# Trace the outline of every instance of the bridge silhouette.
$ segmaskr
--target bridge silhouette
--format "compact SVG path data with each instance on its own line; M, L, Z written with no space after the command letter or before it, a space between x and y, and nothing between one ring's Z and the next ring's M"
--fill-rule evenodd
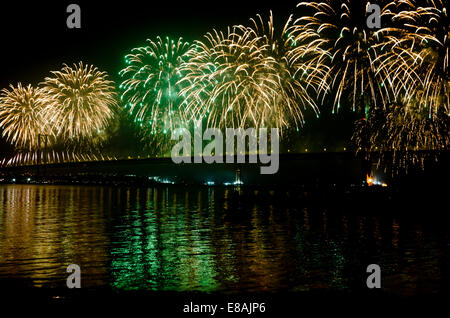
M0 179L7 183L12 182L34 182L89 183L122 183L143 182L194 184L208 184L212 185L231 184L236 181L236 172L239 171L241 180L244 184L255 185L298 184L335 183L358 184L364 179L361 168L361 159L350 152L335 153L281 154L278 174L261 176L260 171L261 163L253 164L248 163L242 164L208 164L204 163L200 164L174 164L170 158L136 159L64 163L4 167L0 168Z

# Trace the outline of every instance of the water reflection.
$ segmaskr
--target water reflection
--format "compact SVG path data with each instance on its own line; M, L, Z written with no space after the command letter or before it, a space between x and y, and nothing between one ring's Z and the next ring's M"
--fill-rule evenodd
M106 277L107 269L102 265L107 263L107 247L109 243L104 226L104 212L107 207L99 201L103 196L104 189L96 188L48 187L26 186L9 186L0 188L0 273L2 278L19 278L25 283L34 286L56 286L60 281L65 282L67 264L84 264L86 278L84 286L97 285Z
M137 190L126 190L126 196L135 198L134 202L126 205L123 213L116 215L111 221L113 228L111 250L111 263L112 283L114 287L132 289L175 290L214 290L218 288L216 278L218 274L214 260L214 254L211 234L214 209L210 208L213 201L207 193L183 193L171 192L167 189L147 189L144 196ZM179 200L180 195L184 200ZM122 211L120 204L118 209ZM196 198L191 201L190 197Z
M304 207L296 193L205 188L129 188L11 185L0 187L0 280L17 285L55 287L65 287L66 266L73 263L81 265L83 287L109 287L128 290L133 289L189 291L274 291L283 290L298 291L319 289L354 290L365 288L365 269L368 264L377 263L383 268L383 286L392 293L415 294L421 292L438 292L445 288L443 284L448 278L448 264L449 241L447 229L425 227L420 224L383 215L379 216L359 215L321 207Z

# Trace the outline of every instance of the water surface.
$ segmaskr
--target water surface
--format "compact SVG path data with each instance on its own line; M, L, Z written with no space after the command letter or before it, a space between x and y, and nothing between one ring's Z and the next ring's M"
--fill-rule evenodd
M330 290L345 290L356 291L365 287L367 264L377 263L383 268L382 282L384 290L395 294L412 295L423 293L439 293L446 289L445 283L449 281L449 229L439 225L439 220L430 222L416 218L400 217L388 210L375 214L348 212L345 206L333 207L333 204L305 203L296 191L242 189L179 187L127 188L75 186L1 185L0 190L0 282L29 287L65 287L67 265L78 264L81 268L83 288L109 288L121 290L259 292Z

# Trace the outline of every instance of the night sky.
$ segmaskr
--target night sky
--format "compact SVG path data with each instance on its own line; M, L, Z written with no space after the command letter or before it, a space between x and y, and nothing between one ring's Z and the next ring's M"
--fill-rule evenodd
M81 61L97 66L101 71L107 71L114 81L119 82L118 73L123 66L123 57L134 47L143 45L148 37L154 39L157 35L183 38L189 40L201 39L204 34L214 28L220 30L235 24L249 25L249 19L259 13L267 17L272 9L276 23L282 27L290 13L297 17L301 15L301 10L296 7L298 0L267 1L246 0L212 1L124 1L120 2L104 1L58 1L58 3L43 1L27 4L17 1L2 4L0 24L3 57L1 65L0 88L19 83L36 85L49 75L51 70L59 70L63 63L72 64ZM319 120L312 116L303 129L304 140L314 140L319 148L326 145L330 150L334 144L347 145L354 117L347 114L331 115L326 112L329 108L325 105ZM78 3L81 8L82 29L67 29L66 24L67 15L66 8L70 3Z
M232 24L248 24L250 18L258 13L268 15L271 8L276 16L283 23L290 14L299 11L296 7L297 1L257 1L251 0L218 2L214 1L124 1L120 2L104 1L83 1L35 2L27 5L17 1L7 5L2 4L2 17L0 25L3 53L1 82L2 88L12 82L22 81L37 84L47 75L49 70L58 69L62 63L70 64L81 60L93 64L106 71L117 80L117 73L123 65L123 57L131 48L145 44L145 39L160 36L182 37L189 40L201 39L204 34L214 28L223 29ZM66 7L71 3L78 3L81 8L82 28L69 30L66 26Z

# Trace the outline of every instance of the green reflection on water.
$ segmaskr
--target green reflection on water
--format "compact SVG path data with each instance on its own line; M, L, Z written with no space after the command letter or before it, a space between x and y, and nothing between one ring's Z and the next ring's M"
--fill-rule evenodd
M189 206L189 193L185 198L183 207L176 201L177 195L173 194L169 195L167 191L155 189L148 189L146 196L146 203L143 209L139 203L139 194L137 194L135 209L131 209L127 214L125 222L132 225L120 228L114 234L114 241L121 243L113 245L111 252L112 256L111 268L113 275L112 285L117 288L124 289L180 290L190 290L209 291L218 290L219 284L215 278L218 274L216 268L211 247L210 224L212 210L202 210L202 193L198 191L198 200L196 204ZM209 206L214 203L208 195Z

